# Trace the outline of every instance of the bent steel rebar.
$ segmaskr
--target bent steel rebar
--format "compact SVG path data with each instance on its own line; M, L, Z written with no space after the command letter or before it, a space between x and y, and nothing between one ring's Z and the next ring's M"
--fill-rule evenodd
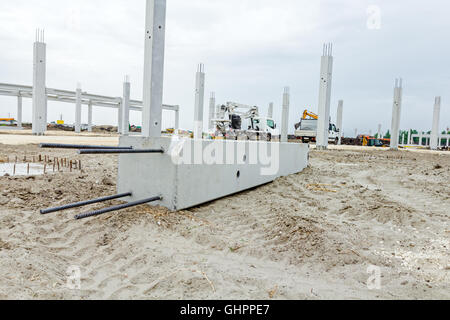
M122 198L127 197L131 197L133 193L125 193L121 194L115 195L101 198L75 203L62 206L43 210L40 211L41 214L47 214L61 211L69 209L74 208L80 207L103 202Z
M79 220L82 219L95 216L115 211L117 211L145 204L157 201L162 200L162 196L157 196L159 197L154 197L147 199L142 200L121 205L111 207L82 214L75 216L75 219Z

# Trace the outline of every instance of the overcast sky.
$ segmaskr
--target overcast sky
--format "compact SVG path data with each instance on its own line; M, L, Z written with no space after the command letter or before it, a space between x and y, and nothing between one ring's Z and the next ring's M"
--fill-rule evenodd
M449 2L442 0L417 1L367 0L227 0L168 0L164 94L164 103L181 105L181 126L188 129L193 128L193 116L195 73L198 63L204 63L206 70L206 93L205 116L210 91L216 92L217 104L231 101L260 106L264 114L270 101L275 102L276 121L280 122L283 86L291 86L291 131L305 108L317 112L320 60L323 43L331 41L334 45L334 72L332 98L332 115L334 120L339 99L345 100L344 129L346 135L353 135L357 127L361 133L376 132L378 124L382 124L384 130L389 129L391 121L394 81L396 77L404 77L404 90L402 128L431 130L434 96L442 95L441 128L450 127L450 40ZM47 45L47 87L74 90L78 81L85 92L121 97L123 76L130 75L132 84L132 99L141 99L142 93L145 1L105 0L42 0L38 1L17 0L13 1L0 1L0 82L32 85L32 47L36 28L44 28ZM74 105L49 102L49 122L54 121L62 114L67 123L74 123L75 109ZM117 124L117 111L97 107L94 111L94 123L99 124ZM0 97L0 116L16 116L16 98ZM31 101L24 100L24 121L31 121ZM168 112L164 117L163 127L173 126L172 116ZM132 112L131 122L140 125L140 113ZM83 122L87 122L87 107L83 107Z

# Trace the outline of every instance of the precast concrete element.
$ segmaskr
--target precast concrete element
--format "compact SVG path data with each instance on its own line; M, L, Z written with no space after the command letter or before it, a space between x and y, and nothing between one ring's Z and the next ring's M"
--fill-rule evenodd
M82 93L81 84L79 84L77 85L76 94L76 99L75 118L75 131L76 133L80 133L81 131L81 126L82 106Z
M326 150L328 147L329 130L330 118L330 103L331 99L332 79L333 67L332 44L324 45L323 55L321 59L321 73L320 78L319 101L319 106L318 111L319 117L317 129L317 150Z
M40 30L37 30L36 35L36 40L34 44L33 57L33 74L32 105L32 133L35 135L44 135L47 129L47 106L46 83L46 45L44 42L44 32Z
M380 123L378 126L378 139L382 139L383 137L382 130L382 126Z
M394 94L393 113L392 117L391 132L391 141L390 148L393 150L398 150L399 144L399 138L401 117L402 101L403 87L402 83L402 79L396 79L395 83Z
M213 92L211 92L209 107L209 124L208 128L210 132L214 131L215 130L215 126L214 119L216 118L215 114L216 112L215 107L216 109L216 102L215 93Z
M282 118L281 136L281 140L279 140L283 143L287 143L288 141L289 122L290 94L290 88L285 86L283 96Z
M23 100L21 95L20 97L20 92L17 98L17 124L18 128L22 128L23 116Z
M340 100L338 104L337 115L337 119L336 124L338 131L339 129L338 140L339 138L338 144L340 145L342 144L343 128L343 115L344 101L342 100Z
M161 195L163 199L155 204L163 206L175 211L192 207L268 183L280 177L300 172L308 166L309 145L305 144L248 141L178 139L167 137L153 138L122 136L120 140L120 146L125 147L131 146L135 149L165 149L165 154L123 154L119 156L118 185L119 193L130 192L134 195L125 200L131 202L155 195Z
M92 132L93 115L93 108L92 101L89 101L88 104L88 132Z
M117 116L118 116L117 120L118 126L118 131L116 131L120 134L122 134L123 130L123 99L121 96L118 106L118 111Z
M433 119L430 143L430 146L431 150L437 150L438 147L440 147L441 141L440 137L439 139L440 131L439 132L440 119L441 98L441 97L436 97L435 100L434 110L433 115Z
M163 85L164 73L165 34L166 28L166 0L146 0L146 24L145 37L144 70L143 104L142 127L142 135L145 137L161 137L162 119Z
M130 107L131 85L129 79L127 75L123 84L123 88L122 109L122 121L121 130L122 128L121 134L124 135L128 135L129 133L129 127Z
M270 119L273 119L274 109L274 103L270 103L269 106L268 111L268 115L266 116Z
M205 84L205 79L204 66L203 64L199 64L196 75L195 99L194 114L194 139L203 139L203 128L204 106Z

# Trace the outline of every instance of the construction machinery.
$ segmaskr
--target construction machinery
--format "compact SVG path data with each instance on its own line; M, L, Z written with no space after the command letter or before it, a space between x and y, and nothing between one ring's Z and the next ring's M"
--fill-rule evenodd
M0 126L16 126L17 124L17 123L14 118L0 118Z
M278 137L280 134L275 122L272 118L266 117L260 117L258 106L251 106L233 102L227 102L226 104L221 106L217 115L218 119L213 120L216 126L216 138L222 137L226 139L235 140L259 140L272 141L273 137Z
M295 125L295 130L296 128L295 134L296 138L301 140L305 143L314 142L316 141L317 133L317 129L319 116L316 114L307 110L305 110L302 117L301 121ZM329 127L329 143L338 144L339 138L339 131L336 126L336 125L330 122Z

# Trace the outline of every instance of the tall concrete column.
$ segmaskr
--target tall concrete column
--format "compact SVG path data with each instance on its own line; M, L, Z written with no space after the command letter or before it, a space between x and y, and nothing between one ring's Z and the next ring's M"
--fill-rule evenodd
M380 123L378 126L378 139L382 139L383 138L382 131L382 126Z
M195 102L194 127L194 139L203 139L203 128L204 106L205 84L205 79L204 66L203 64L199 64L196 76Z
M331 97L332 81L333 63L332 48L332 44L324 45L323 55L321 61L320 89L319 92L319 117L317 131L317 149L322 150L326 150L328 147L329 130L330 120L330 105Z
M273 119L274 107L274 103L270 103L269 106L268 113L267 117L270 119Z
M215 115L216 102L215 93L213 92L211 92L209 108L209 125L208 127L210 132L214 131L215 127L214 123Z
M76 99L75 118L75 132L77 133L81 133L81 125L82 105L82 92L81 85L82 84L78 83L76 91Z
M89 101L88 106L88 132L92 132L92 131L93 123L92 125L93 119L93 108L92 101Z
M123 86L122 110L122 121L121 130L122 128L121 134L124 135L128 135L129 133L129 127L130 123L129 119L130 113L131 88L131 85L128 77L126 77Z
M399 144L399 138L400 124L401 117L402 97L402 79L396 79L394 91L394 95L393 112L391 128L391 143L390 148L393 150L398 150Z
M122 129L123 127L123 98L120 98L120 102L118 104L118 112L117 116L118 116L117 120L118 126L118 131L119 135L121 135L123 131Z
M419 133L419 141L418 145L421 146L422 146L423 140L423 133L421 130Z
M177 135L180 128L180 113L179 106L177 106L177 110L175 112L175 132Z
M32 133L35 135L44 135L47 128L47 106L46 83L46 45L44 42L44 35L43 31L37 30L36 35L36 42L34 43L33 58L33 69L32 112Z
M437 150L439 145L440 145L440 140L438 145L438 143L440 132L439 130L440 118L441 98L442 97L436 97L435 100L432 129L431 135L430 146L431 150Z
M339 130L338 139L339 139L338 144L340 145L342 144L343 128L343 115L344 101L342 100L340 100L338 104L337 117L336 125L338 130Z
M162 121L163 88L164 70L165 37L166 15L166 0L146 0L146 20L145 43L144 74L143 104L142 123L142 135L145 137L161 137Z
M288 142L289 122L289 117L290 97L290 90L289 86L284 88L283 99L282 115L281 136L281 140L279 140L283 143L287 143Z
M22 128L23 114L23 101L22 97L19 92L18 100L16 101L18 102L17 107L17 124L18 128Z

